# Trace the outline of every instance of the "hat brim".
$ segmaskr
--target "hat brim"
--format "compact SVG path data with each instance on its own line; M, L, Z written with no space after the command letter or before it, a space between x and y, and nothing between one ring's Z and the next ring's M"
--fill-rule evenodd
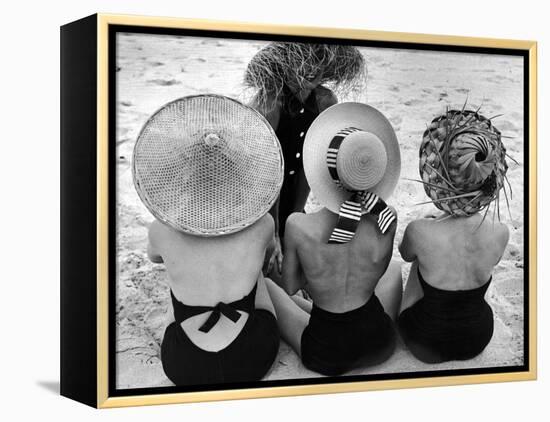
M146 121L139 134L133 151L132 170L134 185L140 199L156 219L178 231L198 236L211 237L234 233L249 227L269 212L279 195L284 176L284 161L280 144L271 125L258 111L231 98L214 94L204 94L183 97L167 103L159 109ZM203 134L222 134L226 137L225 152L207 156L205 152L197 158L193 148L203 143ZM230 171L205 165L222 156L232 157L221 161L236 160ZM209 172L216 172L218 177L207 178ZM204 189L205 184L210 183L209 189Z
M401 165L399 144L394 130L391 124L381 112L371 106L361 103L348 102L334 105L322 112L311 125L306 135L303 150L303 161L305 174L312 192L320 203L334 213L338 213L342 203L350 197L351 193L336 185L329 172L326 159L329 145L334 136L339 130L349 127L355 127L376 135L384 145L387 155L387 165L381 181L368 190L385 200L389 198L396 187L400 174Z

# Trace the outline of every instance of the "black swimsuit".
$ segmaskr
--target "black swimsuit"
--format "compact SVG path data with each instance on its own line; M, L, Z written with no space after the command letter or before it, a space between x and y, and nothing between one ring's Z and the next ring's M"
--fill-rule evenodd
M289 88L285 87L283 91L283 103L276 133L282 148L285 166L285 173L279 201L279 234L282 238L284 234L285 223L287 218L291 213L304 211L301 209L295 209L295 196L299 178L303 172L303 164L302 160L303 146L305 135L313 122L319 114L319 110L315 91L312 92L303 104L292 93Z
M396 337L393 320L386 313L377 296L373 293L368 302L359 308L343 313L335 313L324 310L313 304L310 320L302 335L301 344L302 363L308 368L324 375L335 376L361 366L369 366L381 363L389 358L395 349Z
M243 382L260 380L270 369L278 352L279 342L279 334L275 317L270 311L255 308L256 285L251 292L241 299L228 304L220 303L214 307L190 306L180 302L171 294L174 311L175 321L168 326L165 332L161 349L161 360L165 374L176 385L218 384L225 382ZM193 316L212 311L208 319L198 330L208 332L220 318L229 318L235 323L241 316L237 309L248 313L248 320L235 340L221 351L211 352L201 349L192 342L180 326L181 322Z
M453 360L465 360L470 359L482 352L490 341L493 334L493 312L484 297L490 283L491 279L481 287L469 290L448 291L439 289L429 285L418 271L418 277L424 293L424 297L401 313L398 323L401 334L410 351L420 360L427 363L438 363Z

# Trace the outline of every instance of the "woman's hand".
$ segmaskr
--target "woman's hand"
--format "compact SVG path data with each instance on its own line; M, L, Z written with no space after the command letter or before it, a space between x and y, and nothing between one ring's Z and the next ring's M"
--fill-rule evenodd
M281 240L278 234L274 234L273 243L273 248L271 256L269 259L267 270L267 274L271 273L275 268L277 272L280 276L282 273L282 266L283 256L281 244Z

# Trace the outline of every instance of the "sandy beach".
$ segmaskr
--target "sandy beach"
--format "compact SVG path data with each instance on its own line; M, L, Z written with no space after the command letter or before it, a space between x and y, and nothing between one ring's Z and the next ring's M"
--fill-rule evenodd
M339 98L340 101L358 100L367 102L385 114L394 126L400 143L402 164L401 179L390 203L397 209L400 219L393 258L403 263L396 249L407 223L436 209L431 205L414 205L428 200L421 185L407 179L418 179L418 149L427 123L450 107L461 107L467 97L471 108L481 107L481 113L488 117L503 114L493 122L506 137L504 143L509 153L519 164L509 160L508 178L513 192L509 217L507 211L500 214L510 230L510 241L502 260L495 269L487 297L495 316L495 334L484 352L472 360L429 365L416 360L401 343L392 357L382 365L354 371L348 375L393 373L451 369L511 366L523 364L524 354L523 312L524 300L523 148L524 142L523 115L523 63L520 57L373 48L361 48L368 65L367 89L360 98ZM147 228L153 218L140 201L132 184L131 159L135 140L148 117L165 103L182 96L205 93L216 93L243 100L247 98L241 82L247 63L264 43L245 40L232 40L133 34L120 34L117 40L117 134L116 139L117 175L117 215L116 346L116 388L156 387L172 385L163 372L160 360L160 343L166 326L172 317L166 273L163 266L151 263L146 256ZM321 376L304 369L296 354L282 341L279 354L267 379L311 378ZM313 210L319 205L310 197L307 210ZM403 279L407 280L409 265L403 264ZM507 208L502 200L501 211Z

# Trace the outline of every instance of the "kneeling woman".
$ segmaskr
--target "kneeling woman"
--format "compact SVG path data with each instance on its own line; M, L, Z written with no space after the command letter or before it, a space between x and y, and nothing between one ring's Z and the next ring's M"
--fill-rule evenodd
M399 249L403 258L409 262L413 262L402 302L402 310L398 322L401 334L410 351L420 360L429 363L471 359L482 352L489 343L493 334L493 311L484 298L492 279L492 272L504 253L509 237L507 226L478 211L489 207L493 199L497 201L506 173L505 149L501 142L500 134L487 119L477 113L466 111L450 111L445 115L435 119L426 131L420 152L420 171L426 192L432 199L435 206L444 211L444 215L412 221L407 227Z
M152 261L166 265L175 320L166 328L161 349L161 360L166 375L175 385L254 381L263 378L271 367L278 351L279 335L273 309L261 271L266 249L273 237L274 223L268 212L277 198L282 182L282 156L278 142L268 122L256 111L228 98L210 95L181 98L166 105L148 120L135 145L133 166L135 186L142 201L156 218L149 230L149 256Z

